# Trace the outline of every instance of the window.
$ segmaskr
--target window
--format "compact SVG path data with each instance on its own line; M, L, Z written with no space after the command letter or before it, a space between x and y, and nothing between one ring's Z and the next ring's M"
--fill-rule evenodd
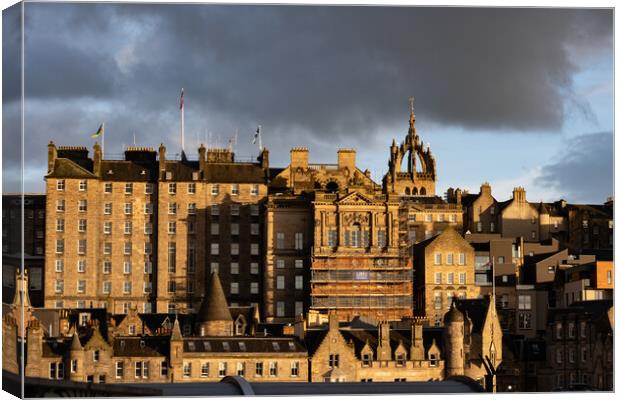
M449 217L449 222L456 222L456 214L450 214Z
M432 222L432 214L426 214L425 217L425 221L428 222Z
M87 210L87 200L79 200L78 205L78 211L81 212L86 212Z
M371 366L372 358L372 354L368 353L364 353L363 355L362 353L362 365L363 367L367 367Z
M124 212L127 216L128 215L132 214L132 203L125 203L124 206Z
M387 243L387 238L386 231L384 230L378 230L377 237L377 243L379 247L386 247Z
M211 243L211 254L214 255L219 255L219 244L217 243Z
M123 366L124 368L124 365L122 361L118 361L115 363L116 369L116 378L118 379L122 379L123 377L124 371Z
M295 233L295 249L298 250L302 250L303 248L303 233L301 233L297 232L299 233Z
M99 362L100 358L100 351L98 350L94 350L93 353L93 362Z
M607 282L607 284L611 284L612 282L612 271L610 270L606 272Z
M276 316L281 317L283 317L285 313L285 303L280 301L276 303Z
M231 255L238 255L239 253L239 244L237 243L231 243L231 249L230 247Z
M535 231L531 231L531 237L532 239L536 239L536 233Z
M259 273L259 269L258 264L259 263L253 262L251 263L250 264L250 273L253 274L257 274Z
M303 302L301 301L296 301L295 304L295 314L296 316L302 314L303 312Z
M518 298L518 306L519 310L531 310L531 296L529 295L519 295Z
M187 193L190 194L195 194L196 192L196 184L194 183L189 183L187 187Z
M259 286L258 282L251 282L250 285L250 293L253 294L258 294L259 290Z
M434 353L430 353L429 356L429 365L432 367L436 367L438 364L437 359L438 361L437 355Z
M465 272L461 272L460 274L459 272L459 284L464 285L466 284L466 274Z
M529 312L519 312L518 317L519 329L531 329L531 320L532 314Z
M57 254L61 254L64 253L64 239L57 239L56 242L56 252Z
M234 216L238 216L240 212L240 208L239 204L231 204L230 207L230 214Z
M452 265L453 263L453 255L454 254L450 253L448 254L447 255L446 260L446 264L448 265Z
M173 294L176 293L176 282L174 281L168 281L167 289L169 294Z
M153 228L153 227L152 223L148 222L147 221L144 225L144 233L148 235L148 234L152 234Z
M443 275L439 272L436 272L435 274L435 278L434 283L437 284L441 284L441 277L442 279L441 275Z
M168 245L168 272L171 273L175 273L176 271L176 242L169 242Z
M191 362L184 362L183 365L183 377L191 377L192 371L192 366Z
M477 222L476 227L477 232L482 232L482 224L481 222Z
M56 231L59 232L63 232L64 230L65 223L64 219L57 219L56 224ZM5 230L4 232L6 232Z
M78 241L78 254L82 254L80 255L86 254L87 245L87 241L85 239L81 239L79 240Z
M201 364L201 377L208 377L209 375L209 363L207 362L205 362Z
M491 232L495 232L495 226L494 222L490 222L490 230Z
M152 243L147 242L147 243L144 244L144 250L145 254L151 254L152 252Z
M64 191L65 189L65 180L58 180L57 183L57 191Z
M255 365L255 376L257 376L258 377L263 375L263 362L256 362Z
M173 215L175 215L177 211L177 204L175 203L169 203L168 206L168 214Z
M295 278L295 289L298 290L302 290L303 288L303 276L299 275L296 275Z
M434 307L437 311L438 310L442 308L442 300L441 293L437 292L435 293L434 294Z
M211 195L215 196L219 195L219 184L212 184L211 187Z
M227 370L227 363L225 362L220 362L218 366L218 375L219 377L223 377L226 376Z
M451 272L447 274L447 284L452 285L450 284L454 284L454 273Z
M153 213L153 204L151 203L146 203L144 206L144 214L145 214L149 215Z
M238 282L231 282L231 286L230 293L233 294L238 294L239 292L239 286Z
M84 280L78 280L77 283L77 292L80 293L85 293L86 289L86 281Z
M587 348L582 348L581 351L581 362L586 362L587 360Z
M127 255L131 255L132 249L132 244L130 241L126 241L124 244L124 254Z
M147 294L152 292L152 282L144 282L143 285L143 292Z
M86 269L86 260L82 259L80 259L79 261L78 259L77 270L80 273L84 273Z
M214 216L219 216L220 214L220 212L219 205L215 204L211 206L211 215Z
M283 290L285 287L285 277L282 275L278 275L277 278L276 289L281 290Z
M299 373L299 361L291 361L291 376L293 377L297 377Z
M250 246L250 254L253 255L259 255L259 247L257 243L252 243Z
M124 270L123 268L124 274L130 274L131 272L131 262L129 261L124 261Z
M168 224L168 233L171 234L176 234L176 221L169 221Z
M399 367L403 367L406 365L406 361L405 354L403 353L399 353L397 354L396 355L396 366Z
M250 226L250 234L253 235L258 235L259 233L259 224L255 223L252 223Z
M237 376L244 376L245 372L245 363L243 362L237 362Z
M239 195L239 184L232 184L231 187L231 195L235 196Z
M575 325L573 322L569 322L568 327L568 337L571 338L575 338Z
M434 261L434 265L441 265L442 263L442 257L440 253L435 253Z
M278 367L277 362L271 361L269 367L269 375L272 377L276 377L278 372Z
M251 205L250 206L250 215L253 216L258 216L259 214L259 209L258 205L254 204L253 204Z
M87 220L85 219L80 219L78 222L78 231L81 232L86 232L87 228Z
M151 183L146 183L145 186L145 194L152 194L153 192L153 184Z
M168 186L168 193L171 194L176 194L176 191L177 187L176 183L169 183Z
M505 263L505 257L503 256L499 256L498 259L498 264L502 264Z
M328 244L330 247L334 247L337 246L338 236L337 231L335 230L329 230L328 233Z
M239 235L239 224L237 223L232 223L231 226L231 235Z
M65 210L65 200L57 200L56 205L56 211L59 212L64 212Z
M130 281L125 281L123 287L123 293L126 294L131 294L132 286L132 282Z
M111 282L109 281L104 281L103 284L102 292L105 294L110 294L111 292Z
M280 232L279 231L276 235L276 248L279 249L284 249L284 237L285 239L284 233Z
M131 183L125 183L124 192L126 194L132 194L133 192L133 184Z
M561 339L562 337L562 324L561 322L557 322L556 325L556 339Z
M188 214L192 215L196 214L196 203L189 203L188 206Z
M329 367L334 368L338 368L339 366L339 354L329 354Z
M59 260L61 259L57 260L56 259L55 266L55 271L58 272L63 272L64 270L64 260Z
M587 326L585 321L581 321L580 324L580 337L582 338L586 338L587 336Z
M212 273L215 272L219 272L219 263L217 262L211 262L210 268L210 272Z
M251 197L252 196L257 196L259 193L259 185L257 184L252 184L250 192Z
M104 214L108 215L112 214L112 203L105 203L104 206Z
M569 362L571 363L575 363L575 352L573 348L569 349Z

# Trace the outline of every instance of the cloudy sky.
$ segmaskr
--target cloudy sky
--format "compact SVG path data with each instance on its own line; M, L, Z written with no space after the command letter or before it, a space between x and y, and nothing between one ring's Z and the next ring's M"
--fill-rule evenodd
M356 147L360 169L369 169L377 182L387 170L388 144L404 139L408 126L408 96L416 96L417 131L431 147L437 160L439 195L451 186L477 191L482 182L489 181L498 200L509 199L513 186L525 186L530 201L566 199L573 202L602 202L613 193L613 18L611 10L354 7L79 4L27 3L25 7L25 135L26 147L25 190L43 191L47 143L92 146L91 134L105 121L107 154L117 155L136 138L137 145L157 147L163 141L171 154L180 152L179 91L185 87L186 150L194 157L200 141L209 146L224 146L237 133L236 153L242 157L257 156L257 147L251 143L252 132L258 124L263 126L263 144L269 148L272 166L286 166L291 146L308 146L312 162L335 162L337 147ZM19 15L16 9L3 12L3 192L19 190L19 45Z

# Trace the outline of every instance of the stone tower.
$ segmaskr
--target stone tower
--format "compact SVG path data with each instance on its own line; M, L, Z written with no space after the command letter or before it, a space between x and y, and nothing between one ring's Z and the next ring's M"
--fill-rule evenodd
M83 346L82 346L76 329L73 334L72 340L69 353L69 374L70 380L75 381L83 381L84 363L84 355ZM75 371L72 366L74 362L76 366Z
M225 295L217 272L212 272L207 289L207 292L197 316L196 326L196 330L200 336L232 336L233 330L233 320L229 310Z
M415 116L413 104L413 98L410 98L410 106L409 129L406 137L399 147L393 142L390 148L390 159L388 163L389 169L388 173L383 177L383 191L386 193L395 193L399 195L414 196L435 196L436 164L429 145L425 150L423 142L417 134L415 126ZM406 159L406 171L401 171L401 165Z
M464 325L465 319L463 313L457 309L454 300L450 309L446 314L444 318L444 343L445 353L444 357L446 361L445 375L446 379L452 376L464 375Z

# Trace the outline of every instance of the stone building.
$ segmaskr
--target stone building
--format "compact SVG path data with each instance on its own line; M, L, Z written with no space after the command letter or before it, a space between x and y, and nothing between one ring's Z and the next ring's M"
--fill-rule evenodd
M552 309L549 313L545 338L547 354L546 361L540 369L538 386L541 391L549 391L555 388L568 388L570 385L580 383L593 386L601 390L613 390L613 305L611 300L593 300L573 303L570 307Z
M415 287L415 305L416 315L425 316L430 324L437 326L442 326L443 315L450 309L453 298L470 299L478 297L480 292L479 287L475 285L474 262L474 249L458 232L449 226L443 233L419 243L414 247L413 254L415 275L413 279Z
M120 314L135 306L146 312L190 312L201 303L208 271L219 271L232 304L260 303L261 237L262 221L260 203L267 193L268 153L265 149L256 162L236 162L233 153L226 149L198 149L198 161L189 161L183 153L181 160L168 159L164 145L160 146L158 155L152 148L127 148L124 160L104 160L99 144L95 144L93 158L88 158L88 149L80 147L57 147L51 142L48 149L46 244L47 259L45 297L45 307L84 307L94 304Z
M15 272L21 268L22 256L29 274L29 280L31 300L35 306L43 306L43 298L45 231L45 195L37 193L24 193L22 199L22 194L16 194L6 193L2 197L2 301L8 303L13 299L15 293L14 278ZM22 231L24 241L22 250ZM22 216L22 202L24 209Z

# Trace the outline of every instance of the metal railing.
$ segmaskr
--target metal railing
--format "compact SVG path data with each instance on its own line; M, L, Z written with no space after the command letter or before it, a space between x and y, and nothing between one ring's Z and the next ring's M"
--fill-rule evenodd
M399 271L384 271L354 270L337 270L319 271L313 270L311 280L314 281L342 281L361 282L384 281L411 281L413 276L413 271L409 270Z
M413 307L413 299L409 296L391 296L387 295L377 296L364 296L359 295L355 296L322 297L311 297L311 307L348 307L363 308L376 307L380 308L389 307Z

